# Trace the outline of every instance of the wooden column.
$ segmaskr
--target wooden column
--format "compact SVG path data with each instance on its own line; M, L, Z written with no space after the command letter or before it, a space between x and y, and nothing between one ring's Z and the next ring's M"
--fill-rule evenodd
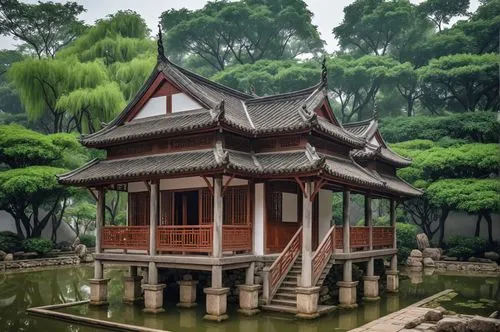
M349 222L350 216L350 192L348 189L344 189L343 194L343 245L343 249L344 253L349 253L351 249L350 240L350 220Z
M212 256L218 258L222 257L222 236L223 214L223 208L222 185L222 177L214 177L213 180L213 193L214 197L213 202L214 206L214 210L213 234L213 249Z
M390 201L390 224L393 229L393 249L397 249L396 225L396 207L395 200L391 198ZM397 268L397 255L394 255L391 260L391 270L396 272Z
M302 213L303 211L302 222L302 263L301 278L300 283L301 287L312 287L312 218L312 207L313 203L311 199L312 190L313 182L305 182L304 185L303 199L302 200L303 204Z
M149 253L152 257L156 255L156 232L158 224L159 216L159 182L151 182L150 187L150 230L149 249Z
M95 253L97 254L101 253L102 235L102 229L104 225L105 217L105 191L102 187L97 190L97 200L96 223L96 238ZM103 268L102 264L99 260L95 260L94 265L94 279L103 279Z
M372 202L372 198L370 194L366 194L365 197L364 211L365 213L365 226L370 228L369 229L369 250L373 250L373 232L372 211L372 206L371 208Z

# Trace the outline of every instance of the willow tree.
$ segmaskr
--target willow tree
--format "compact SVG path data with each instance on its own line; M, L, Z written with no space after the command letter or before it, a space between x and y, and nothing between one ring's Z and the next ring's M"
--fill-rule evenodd
M81 132L93 131L98 121L106 121L119 111L119 107L123 106L123 97L119 96L116 88L111 85L105 66L99 61L81 63L74 58L68 59L44 59L40 60L28 59L14 64L9 70L8 74L11 81L18 91L23 104L31 121L41 121L48 132L70 132L75 126ZM93 121L89 122L83 117L84 112L88 112ZM111 87L109 93L105 93L105 89ZM47 117L52 123L45 123Z
M140 56L142 57L137 57L128 62L116 62L109 67L110 75L114 81L118 83L121 90L126 100L131 100L143 84L150 74L156 62L156 56Z

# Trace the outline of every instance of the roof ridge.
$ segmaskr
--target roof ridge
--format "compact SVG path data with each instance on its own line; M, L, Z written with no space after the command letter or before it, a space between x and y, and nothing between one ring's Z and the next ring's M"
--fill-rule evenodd
M70 176L75 175L94 165L95 164L99 163L101 160L97 158L95 158L82 165L82 166L68 172L61 174L57 174L56 177L59 180L64 180L64 178L66 178Z
M320 83L313 86L303 89L284 93L266 96L258 97L250 98L252 99L245 100L245 103L249 103L251 104L263 102L279 100L281 99L293 97L298 97L296 98L303 96L307 94L309 95L317 89L323 83Z
M347 127L355 127L364 125L369 124L371 124L369 123L375 119L372 118L368 118L370 119L367 119L359 121L344 123L342 123L342 126Z

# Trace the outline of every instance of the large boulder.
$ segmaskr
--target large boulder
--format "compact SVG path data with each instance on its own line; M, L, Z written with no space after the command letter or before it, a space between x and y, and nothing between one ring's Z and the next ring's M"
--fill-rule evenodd
M416 249L413 249L410 253L410 257L416 258L422 260L423 255L421 251Z
M441 249L437 248L425 248L422 253L424 258L429 257L434 261L439 261L441 257Z
M467 322L467 327L468 331L475 332L493 332L500 331L500 320L496 319L483 317L479 316L474 316L471 320Z
M7 253L1 250L0 251L0 261L3 261L5 257L7 254Z
M424 267L435 267L435 263L433 259L429 257L425 257L423 260L423 263Z
M427 312L424 317L425 321L429 321L434 322L440 321L443 317L443 313L439 310L431 310Z
M407 266L412 267L417 267L421 268L422 266L422 259L417 257L408 257L406 263Z
M83 244L78 244L75 248L74 253L81 259L85 259L85 258L87 254L87 247Z
M439 332L466 332L466 326L465 322L457 318L452 318L446 317L437 322L436 327L436 331Z
M490 251L489 252L485 252L484 257L487 259L489 259L496 262L500 261L500 254L496 252Z
M13 261L14 259L14 255L11 253L7 254L4 258L4 261Z
M420 250L424 250L425 248L429 248L430 246L429 240L426 234L424 233L418 233L416 237L418 249Z

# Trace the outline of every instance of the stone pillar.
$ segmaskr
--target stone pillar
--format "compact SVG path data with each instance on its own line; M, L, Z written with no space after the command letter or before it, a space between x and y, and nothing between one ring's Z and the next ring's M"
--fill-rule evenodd
M352 261L349 260L344 263L343 270L343 281L336 282L339 287L339 307L348 309L357 307L356 298L356 287L359 283L356 281L352 281Z
M343 249L344 253L350 253L350 192L348 189L344 189L343 194L343 245Z
M149 249L149 253L152 257L156 255L156 232L158 224L159 218L159 182L151 182L150 185L150 230Z
M183 308L192 308L197 305L196 300L196 295L198 281L192 279L192 275L185 275L183 280L179 281L178 283L180 287L179 289L180 295L180 301L176 306Z
M368 301L375 301L380 299L379 294L379 281L380 277L374 275L374 259L373 257L369 259L367 266L367 271L366 276L363 277L364 285L363 283L364 289L364 295L363 300Z
M239 301L240 307L239 312L249 316L257 313L261 310L258 309L258 293L262 286L254 284L255 264L253 261L246 270L245 285L238 285L239 291Z
M397 293L399 290L399 272L396 270L389 270L391 271L386 271L387 281L387 292L392 293Z
M141 286L144 291L144 301L145 307L142 311L149 313L158 313L164 311L163 307L163 289L167 286L164 284L158 284L158 270L155 262L149 262L148 273L148 283Z
M319 316L318 309L319 292L320 288L318 287L314 287L312 277L312 258L313 254L312 249L312 208L313 204L311 197L314 189L312 182L305 182L304 186L302 214L302 263L301 276L299 280L299 287L296 288L297 300L297 318L311 319Z
M212 266L212 287L203 289L206 296L206 309L207 313L204 317L204 319L219 322L228 319L227 310L227 295L229 291L229 288L222 288L222 266ZM215 189L214 192L215 195ZM222 219L222 213L221 216Z
M306 288L314 286L312 284L312 204L311 197L313 184L310 182L305 182L304 185L304 191L302 200L303 204L302 213L303 213L302 220L302 263L301 276L299 285Z
M129 266L129 275L124 277L124 293L123 302L132 304L136 302L141 299L141 283L142 277L137 274L137 266Z
M102 305L107 304L107 286L110 279L104 279L103 274L103 263L97 259L94 262L94 278L90 280L90 305ZM96 239L95 254L101 254L102 228L104 226L105 214L105 191L102 187L97 190L96 231Z
M214 218L213 227L213 249L212 256L218 258L222 257L222 235L223 213L223 208L222 185L222 177L213 177L213 197L214 211L213 220Z
M365 226L370 228L369 229L369 250L373 250L373 233L372 212L372 199L370 194L366 194L365 197L364 205L365 219Z

